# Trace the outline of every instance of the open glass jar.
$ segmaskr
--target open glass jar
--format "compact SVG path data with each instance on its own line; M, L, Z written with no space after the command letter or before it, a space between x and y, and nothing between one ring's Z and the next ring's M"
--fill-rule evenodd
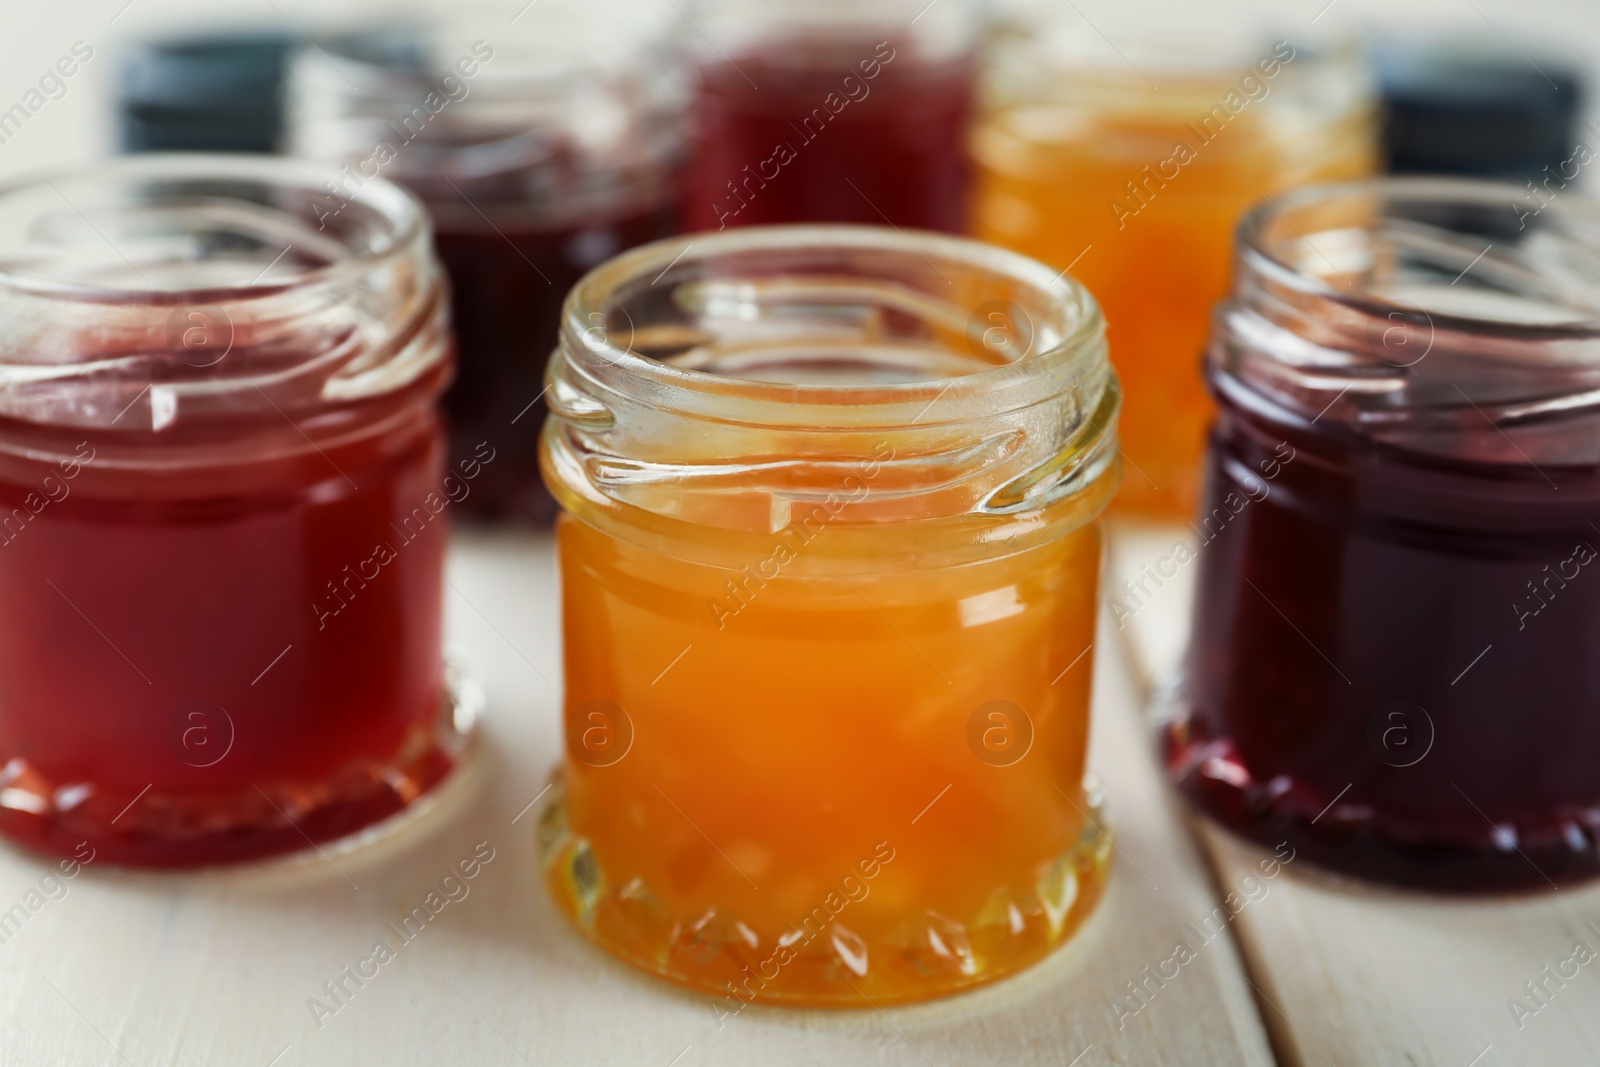
M447 478L437 399L451 371L444 287L419 204L388 182L368 183L331 225L319 229L314 209L329 168L260 157L150 156L118 161L0 188L0 563L0 833L41 850L70 854L83 842L109 862L177 867L262 856L340 837L402 809L439 784L459 758L470 722L447 690L439 647L446 504L471 474Z
M1545 886L1600 873L1599 660L1594 650L1600 578L1590 567L1600 546L1600 208L1574 195L1529 208L1519 186L1458 180L1399 180L1301 190L1255 210L1241 227L1236 292L1219 311L1207 366L1220 411L1212 434L1205 507L1193 531L1199 574L1191 653L1167 735L1171 770L1192 800L1226 825L1270 843L1287 840L1311 859L1369 878L1458 890Z
M564 784L541 823L542 852L554 898L587 936L641 969L730 999L842 1006L922 999L988 981L1034 962L1066 938L1096 902L1105 876L1110 843L1084 776L1101 513L1117 482L1114 425L1118 402L1098 309L1084 288L1037 262L975 242L866 227L768 227L655 243L588 275L570 295L552 372L544 472L566 512L559 524L565 646L567 755Z
M673 39L656 24L601 0L587 0L581 9L528 6L517 17L470 3L438 22L413 22L336 37L299 56L291 71L289 143L296 154L346 164L326 196L324 211L336 211L346 193L381 175L405 185L424 201L433 220L435 248L448 273L459 354L457 376L445 398L453 462L471 461L481 441L489 441L500 458L485 470L460 510L477 518L550 522L556 510L538 475L544 366L556 341L562 298L583 273L624 249L676 232L675 193L683 139L686 78Z
M1198 503L1205 431L1213 413L1201 375L1211 308L1227 294L1233 229L1256 201L1307 182L1367 177L1376 166L1373 86L1360 54L1351 49L1314 50L1286 41L1258 41L1254 33L1225 38L1214 31L1106 30L1123 43L1121 50L1065 9L1052 6L1044 23L1007 37L991 58L985 101L972 143L978 171L972 233L1073 272L1095 295L1106 315L1116 366L1127 396L1119 431L1130 471L1114 508L1152 518L1187 521Z

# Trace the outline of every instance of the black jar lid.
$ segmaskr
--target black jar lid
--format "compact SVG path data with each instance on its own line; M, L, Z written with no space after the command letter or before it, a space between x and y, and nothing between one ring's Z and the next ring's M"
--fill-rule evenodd
M292 41L284 34L244 32L175 38L145 42L127 59L122 71L119 106L119 134L122 151L220 151L266 153L277 150L283 133L284 111L282 98L285 67Z
M1574 128L1581 109L1583 87L1580 72L1559 60L1529 50L1403 45L1382 46L1376 51L1385 109L1384 139L1389 172L1449 174L1525 179L1539 175L1546 166L1557 167L1574 154Z

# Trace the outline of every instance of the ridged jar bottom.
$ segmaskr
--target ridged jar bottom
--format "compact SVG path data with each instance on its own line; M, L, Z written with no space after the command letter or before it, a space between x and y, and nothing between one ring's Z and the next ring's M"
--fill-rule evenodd
M476 684L448 666L436 716L415 725L399 750L386 760L369 760L350 766L337 776L312 783L262 781L252 788L230 794L182 795L151 788L128 798L78 782L69 787L49 782L19 757L0 761L0 836L30 850L97 863L152 868L198 868L279 858L292 863L300 853L316 858L362 848L401 829L468 773L484 697Z
M672 914L641 878L619 885L607 875L606 860L569 823L562 776L558 771L538 826L539 859L553 900L587 939L642 971L687 988L726 999L730 1012L745 1002L821 1008L859 1008L932 999L990 983L1036 964L1072 937L1099 902L1109 875L1113 837L1104 816L1103 793L1092 777L1084 781L1086 823L1071 848L1043 864L1029 891L998 890L978 915L909 914L887 937L866 942L840 922L779 943L765 943L735 914L718 908L701 915Z
M1205 735L1191 709L1170 692L1158 697L1156 712L1162 727L1161 742L1169 777L1192 806L1232 833L1271 849L1287 843L1296 856L1335 873L1394 886L1454 894L1482 894L1559 889L1600 877L1600 808L1531 813L1517 824L1493 822L1478 811L1398 812L1368 804L1356 772L1331 772L1326 782L1313 782L1282 773L1260 774L1245 764L1232 738Z

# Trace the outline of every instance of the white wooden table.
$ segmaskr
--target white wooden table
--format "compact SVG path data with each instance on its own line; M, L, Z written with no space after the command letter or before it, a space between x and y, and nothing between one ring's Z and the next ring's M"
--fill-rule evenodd
M461 537L451 562L450 633L484 681L488 700L476 778L400 833L357 853L202 876L134 874L89 866L0 947L0 1065L470 1063L693 1065L858 1063L915 1065L1271 1063L1266 1038L1231 938L1218 938L1134 1016L1118 1019L1109 998L1168 956L1182 923L1215 906L1208 873L1160 787L1135 706L1135 687L1110 642L1097 645L1098 699L1093 761L1108 790L1120 846L1108 899L1078 939L1043 965L1015 979L959 998L913 1008L825 1013L752 1008L719 1024L710 1001L641 977L580 939L548 902L534 866L534 800L559 752L559 664L554 573L548 539L508 536ZM494 851L461 900L449 903L362 986L343 976L381 940L398 947L395 929L448 869L475 852ZM0 908L18 900L51 868L25 853L0 849ZM342 980L346 991L336 1012L307 1006L314 997L332 1006L323 984Z
M539 536L463 535L451 560L451 640L483 680L489 700L476 769L425 815L366 849L199 876L138 874L89 865L0 944L0 1066L46 1064L616 1064L681 1067L705 1064L1032 1064L1085 1067L1109 1064L1270 1064L1340 1064L1492 1065L1600 1063L1600 965L1586 966L1518 1029L1506 1001L1571 954L1575 940L1600 949L1600 889L1508 901L1460 902L1353 886L1292 864L1265 881L1271 888L1206 944L1193 936L1226 893L1259 871L1264 854L1210 829L1195 837L1158 775L1140 698L1152 673L1170 668L1180 644L1188 590L1174 584L1122 634L1105 624L1097 645L1093 767L1106 783L1118 844L1113 880L1100 910L1076 940L1037 969L984 990L932 1004L881 1011L810 1012L753 1008L720 1023L708 1000L641 977L580 939L548 903L534 865L534 801L559 753L559 662L554 569L549 540ZM492 850L493 858L408 942L395 931L451 867ZM0 911L23 899L53 867L11 848L0 849ZM1170 534L1119 530L1109 580L1166 550ZM397 953L360 984L347 976L381 939ZM1147 981L1182 939L1196 954L1163 984ZM326 983L344 983L336 1001Z

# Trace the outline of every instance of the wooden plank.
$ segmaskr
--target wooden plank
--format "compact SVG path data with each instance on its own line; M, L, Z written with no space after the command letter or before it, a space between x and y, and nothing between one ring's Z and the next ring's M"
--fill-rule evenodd
M1274 1046L1285 1063L1300 1067L1356 1064L1457 1067L1600 1063L1600 887L1512 897L1464 899L1382 889L1290 862L1261 898L1242 908L1234 923ZM1186 640L1194 577L1192 563L1131 616L1122 632L1148 684L1171 676ZM1112 539L1110 585L1135 578L1183 535L1180 528L1121 526ZM1257 876L1268 853L1196 818L1221 886L1239 885L1247 875Z
M451 560L450 635L485 679L489 705L477 776L399 834L359 851L196 877L137 874L87 866L0 946L0 1064L306 1064L571 1063L690 1067L705 1064L1032 1064L1079 1067L1112 1064L1271 1063L1267 1043L1230 936L1219 937L1158 987L1144 976L1171 956L1184 922L1216 907L1206 871L1160 789L1135 712L1134 686L1111 641L1098 642L1096 728L1092 758L1109 792L1120 851L1107 897L1078 940L1029 973L959 998L907 1008L827 1013L755 1008L719 1021L709 1001L644 978L581 940L549 904L535 869L532 802L559 754L557 592L549 542L545 537L463 536ZM451 902L407 943L393 929L458 862L490 852L464 898ZM22 899L51 869L28 854L0 848L0 908ZM382 939L396 956L359 987L343 976ZM335 1011L314 1013L307 1003L343 978L347 989ZM1144 1003L1126 997L1124 983L1143 981L1150 991ZM1118 1015L1110 1001L1120 990L1129 1009Z

